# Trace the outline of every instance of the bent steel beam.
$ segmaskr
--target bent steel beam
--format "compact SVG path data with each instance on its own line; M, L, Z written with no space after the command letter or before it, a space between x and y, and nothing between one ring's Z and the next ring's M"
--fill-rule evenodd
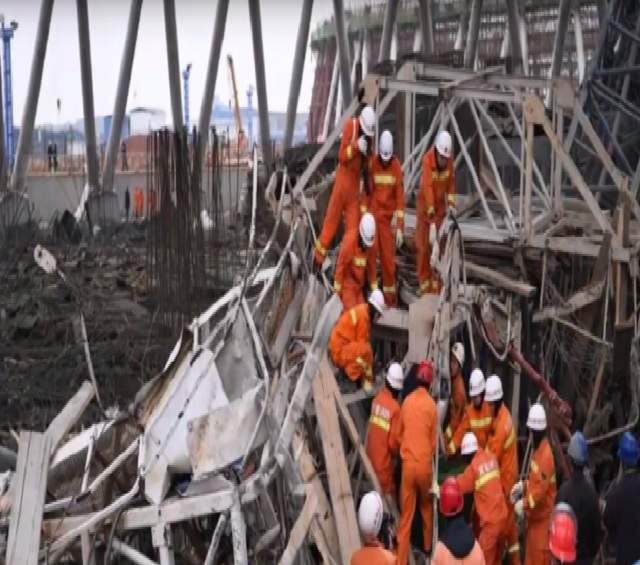
M173 124L175 131L180 131L183 126L182 101L181 102L180 81L179 52L178 47L175 0L164 0L164 17L167 55L169 87L170 93Z

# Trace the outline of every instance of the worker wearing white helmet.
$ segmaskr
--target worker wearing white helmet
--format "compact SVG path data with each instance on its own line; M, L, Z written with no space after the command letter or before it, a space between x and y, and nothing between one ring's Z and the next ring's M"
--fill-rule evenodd
M346 233L340 247L334 278L334 290L341 298L344 308L348 309L364 301L363 288L367 280L372 291L378 288L376 272L375 250L374 248L376 236L376 223L372 214L366 213L361 218L358 230Z
M448 444L453 438L453 433L462 421L467 400L466 396L465 387L462 371L465 359L465 351L463 343L457 342L452 347L450 353L449 365L451 384L451 393L448 405L448 421L445 430L445 436Z
M350 561L351 565L394 564L397 562L394 554L384 548L379 538L384 516L383 502L379 494L375 491L370 491L363 496L358 509L358 523L362 539L364 546L353 553Z
M416 230L417 268L417 274L420 294L429 293L439 293L441 282L436 271L432 268L439 256L440 243L438 233L448 210L455 213L455 181L452 150L452 142L450 134L443 130L437 133L434 145L424 156L422 164L422 174L420 188L416 203L416 214L417 226Z
M369 177L371 184L370 194L367 201L368 209L375 217L377 230L377 251L380 257L382 276L382 289L387 305L393 307L396 303L396 266L395 262L396 248L400 248L403 243L404 217L404 195L402 165L393 152L393 137L389 130L384 130L381 135L378 146L378 155L370 158L370 172Z
M395 500L397 495L397 490L394 478L394 458L397 454L399 447L399 423L400 405L398 399L403 387L404 373L400 364L394 362L389 366L386 377L385 385L375 397L372 403L367 433L366 450L382 489L383 494Z
M485 380L484 375L481 369L477 368L471 372L469 383L469 393L470 401L465 408L462 420L454 431L452 439L449 441L447 449L449 454L453 455L460 446L465 433L470 432L474 433L481 448L485 448L487 443L492 424L491 409L484 399L485 387Z
M361 200L363 196L360 192L362 172L368 168L368 159L372 152L376 118L375 112L371 106L366 106L360 111L359 115L348 120L342 132L341 141L338 156L338 166L334 183L325 215L322 229L316 241L314 260L316 268L322 264L338 230L341 221L344 216L344 232L348 233L357 229L361 214Z

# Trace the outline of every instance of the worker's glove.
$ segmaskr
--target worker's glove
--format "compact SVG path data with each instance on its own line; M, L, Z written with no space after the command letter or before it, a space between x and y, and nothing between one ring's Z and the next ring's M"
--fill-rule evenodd
M430 246L434 246L437 240L437 229L434 221L430 223L429 232L429 240Z
M402 230L398 228L396 231L396 246L399 250L402 247L404 239Z
M432 247L432 251L430 259L430 264L432 268L435 268L438 262L440 254L440 252L438 240L437 239L435 243Z
M514 508L514 512L516 516L520 519L523 517L524 513L524 501L525 500L521 499L515 503Z
M430 492L434 497L439 499L440 495L440 488L438 483L436 479L434 477L431 487Z
M520 500L522 499L524 491L524 485L522 481L519 481L515 483L510 492L510 500L512 504L516 504Z
M359 137L357 142L359 151L362 153L360 154L366 155L367 153L368 147L368 143L366 138L364 135Z

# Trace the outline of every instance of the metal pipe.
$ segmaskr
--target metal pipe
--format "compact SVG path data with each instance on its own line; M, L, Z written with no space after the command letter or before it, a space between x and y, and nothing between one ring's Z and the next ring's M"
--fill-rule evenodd
M153 561L135 549L114 537L111 542L112 550L136 564L139 565L157 565L156 561Z
M550 74L550 78L554 78L560 75L565 38L567 31L568 24L571 11L572 0L560 0L558 11L557 27L554 41Z
M263 161L269 171L271 170L273 163L269 122L269 115L266 85L266 80L263 45L261 22L260 0L249 0L249 8L256 78L256 86L258 102L260 129L260 137Z
M283 143L283 150L285 151L292 146L293 135L299 98L310 28L310 23L313 4L313 0L303 0L302 10L300 20L297 38L290 85L285 128L285 133Z
M223 535L226 524L228 520L228 514L220 514L219 518L214 531L212 537L207 553L205 560L203 565L213 565L219 544Z
M518 24L519 24L519 29L520 47L522 54L522 62L523 74L528 77L529 73L529 58L528 41L527 28L526 21L524 13L524 5L521 12L520 12Z
M342 108L345 108L349 103L351 99L351 95L350 74L349 70L350 66L350 54L344 16L344 7L343 0L333 0L334 12L334 16L336 24L336 36L340 68L340 73L342 97Z
M170 95L174 130L179 132L183 126L182 104L181 100L179 56L175 4L175 0L164 0L164 14L165 32L167 53L168 73Z
M32 144L32 138L37 107L39 98L43 69L47 46L54 0L42 0L37 30L26 101L23 114L22 122L13 172L11 187L14 191L22 191L25 180L27 167ZM11 123L6 126L11 128Z
M462 8L460 14L460 18L459 25L454 45L454 50L462 50L464 42L467 36L469 19L469 0L463 0L462 4Z
M103 168L103 181L102 185L104 190L112 190L117 156L119 148L130 82L139 26L141 9L143 0L132 0L131 5L125 42L120 68L112 121L107 147L105 162Z
M5 185L4 184L6 167L7 165L6 161L8 152L5 151L5 143L4 120L4 108L2 86L2 62L0 57L0 191L4 189Z
M388 0L386 4L386 9L385 9L383 26L378 59L379 62L384 61L389 59L391 46L392 34L395 25L399 0Z
M216 82L221 49L222 44L226 27L226 23L229 4L229 0L218 0L213 33L210 48L205 85L200 111L198 129L199 133L198 140L198 150L197 161L203 163L209 135L209 128Z
M94 103L92 76L92 71L89 22L87 0L76 0L80 57L80 66L82 83L85 144L87 171L87 178L90 189L97 189L99 185L99 168L96 138Z
M511 48L511 54L513 61L513 68L514 74L519 68L523 68L523 60L521 46L519 22L519 13L517 0L507 0L508 21L508 25Z
M435 53L435 46L433 29L434 29L433 23L432 0L418 0L419 14L420 27L422 35L422 50L425 55L429 55Z
M248 562L248 558L246 536L246 525L243 516L239 493L236 489L233 496L233 503L230 510L231 529L233 544L233 557L234 565L244 565Z
M323 141L326 139L329 134L329 130L331 123L331 116L337 94L337 87L339 68L339 59L337 51L336 52L329 91L329 95L325 107L325 112L321 137Z
M477 50L477 44L479 33L480 18L482 7L482 0L473 0L470 17L468 35L464 53L464 67L470 69L474 68Z
M572 13L574 30L576 51L576 55L578 75L578 80L579 84L582 84L584 78L586 66L586 62L584 46L584 38L582 25L579 8L578 6Z

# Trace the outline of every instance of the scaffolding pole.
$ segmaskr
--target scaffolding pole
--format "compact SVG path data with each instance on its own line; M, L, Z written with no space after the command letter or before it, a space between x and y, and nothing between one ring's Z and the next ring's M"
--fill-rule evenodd
M482 0L473 0L470 17L468 35L464 53L464 67L470 69L474 68L477 50L477 45L479 33L481 11L482 9Z
M0 57L0 190L3 190L5 186L4 183L7 164L6 162L8 153L5 148L4 116L3 117L4 109L2 83L3 85L2 76L2 61Z
M561 69L565 38L571 13L572 0L560 0L558 11L558 18L553 48L550 74L550 78L555 78L559 76Z
M520 35L518 0L507 0L507 6L508 26L511 49L511 54L513 61L513 71L516 73L523 68L523 64L522 45Z
M432 10L433 7L432 0L418 0L420 28L422 36L422 50L425 55L432 55L435 51L433 15Z
M350 67L350 54L344 15L344 9L343 0L333 0L335 23L336 21L336 35L338 50L340 78L342 93L342 108L346 108L351 100Z
M389 59L391 47L392 36L396 20L399 0L388 0L385 11L382 34L380 45L378 60L379 62L384 61Z
M172 113L173 125L175 131L180 131L183 126L183 115L182 111L179 54L177 32L175 0L164 0L164 16L167 57L168 76Z

